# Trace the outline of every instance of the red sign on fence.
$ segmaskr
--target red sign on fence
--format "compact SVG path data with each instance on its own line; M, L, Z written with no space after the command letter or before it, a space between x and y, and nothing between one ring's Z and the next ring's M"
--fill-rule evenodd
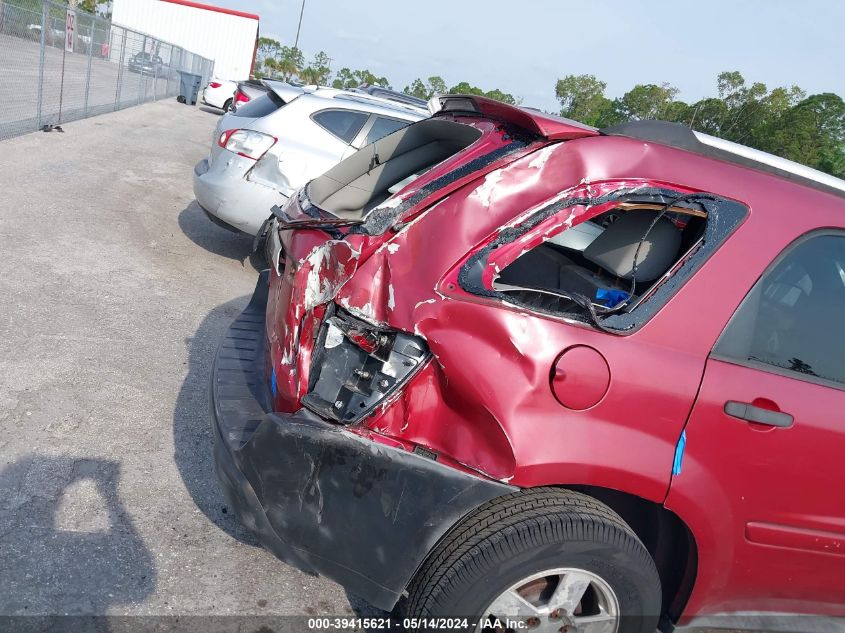
M68 9L66 13L65 46L65 52L74 52L75 33L76 15L75 11Z

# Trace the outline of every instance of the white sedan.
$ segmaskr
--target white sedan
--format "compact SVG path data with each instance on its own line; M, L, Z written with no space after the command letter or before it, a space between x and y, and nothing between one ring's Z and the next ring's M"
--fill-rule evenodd
M236 81L220 79L215 78L210 81L203 91L203 103L227 111L230 109L238 85Z

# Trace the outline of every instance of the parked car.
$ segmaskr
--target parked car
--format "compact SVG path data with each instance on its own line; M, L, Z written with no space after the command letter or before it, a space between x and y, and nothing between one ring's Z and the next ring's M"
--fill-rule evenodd
M199 204L213 219L245 233L257 236L271 213L271 206L282 203L299 187L364 146L385 135L430 115L427 110L361 94L328 88L295 86L281 82L266 81L269 90L261 96L237 107L219 120L213 135L210 155L196 165L194 171L194 193Z
M147 52L139 52L132 57L128 64L128 69L133 72L150 75L163 75L164 64L162 59L159 55Z
M212 378L216 469L230 505L271 553L300 568L328 576L379 608L390 610L405 593L408 630L438 625L471 630L533 630L650 632L682 626L769 630L831 630L845 613L845 505L835 487L845 474L845 336L845 182L805 167L670 123L638 122L601 130L479 97L444 96L438 114L386 136L318 176L277 209L270 229L273 257L244 313L236 319L218 351Z
M244 81L237 82L237 85L232 106L234 108L251 100L265 95L269 90L262 80L249 79Z
M234 81L216 78L213 78L204 89L202 95L202 101L207 105L227 111L232 107L233 100L237 89L238 83Z
M66 33L64 28L60 28L52 24L45 32L45 44L51 46L64 47ZM41 24L32 23L27 25L27 32L30 38L34 40L40 40L42 36L42 28Z

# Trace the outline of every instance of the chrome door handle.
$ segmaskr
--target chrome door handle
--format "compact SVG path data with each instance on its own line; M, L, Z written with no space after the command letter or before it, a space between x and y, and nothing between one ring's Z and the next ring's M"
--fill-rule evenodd
M773 411L759 407L748 403L733 401L727 401L724 406L724 411L727 415L753 423L784 428L792 427L794 420L793 416L787 413Z

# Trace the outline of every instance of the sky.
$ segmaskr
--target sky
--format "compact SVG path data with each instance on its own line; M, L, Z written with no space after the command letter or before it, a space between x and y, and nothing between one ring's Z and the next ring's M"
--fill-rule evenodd
M607 84L607 96L619 97L635 84L668 82L681 90L678 98L690 102L716 94L716 75L723 70L739 70L748 82L761 81L771 88L796 84L811 94L830 91L845 97L845 0L579 0L513 0L408 2L401 0L306 0L299 45L308 59L322 49L332 58L332 70L365 68L388 79L399 91L417 77L442 76L450 87L464 80L485 90L497 88L522 98L522 104L552 111L560 109L554 95L555 80L569 74L592 74ZM260 34L293 45L302 0L205 0L211 4L259 14Z

